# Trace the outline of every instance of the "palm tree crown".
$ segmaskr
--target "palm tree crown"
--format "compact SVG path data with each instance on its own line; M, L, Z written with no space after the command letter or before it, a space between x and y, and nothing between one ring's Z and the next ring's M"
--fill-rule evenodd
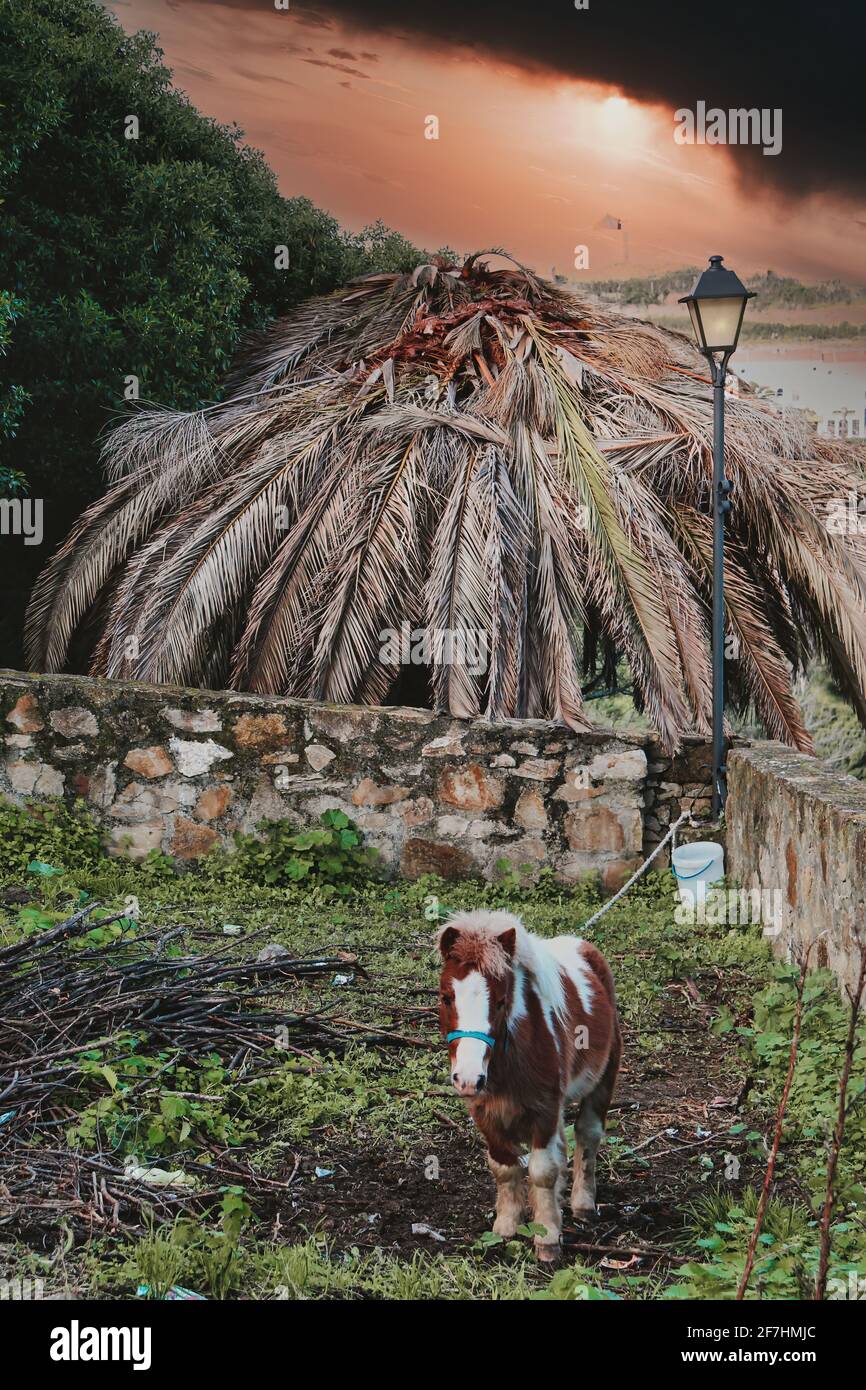
M683 336L609 312L488 253L475 253L461 267L436 260L407 275L377 274L303 306L251 349L220 404L196 413L142 409L114 430L106 444L111 490L84 513L34 589L28 620L28 659L44 669L60 670L83 637L93 674L291 694L339 702L381 702L395 693L401 659L382 637L403 628L484 635L483 670L431 645L432 704L457 716L548 717L586 728L584 694L599 671L627 658L641 704L669 747L688 729L707 731L711 705L708 623L711 580L712 410L705 363ZM731 699L754 707L769 733L805 748L810 742L791 688L791 676L813 652L824 656L863 717L866 706L866 541L827 522L835 506L863 484L856 450L813 436L805 422L746 396L729 400L725 467L735 486L725 555Z

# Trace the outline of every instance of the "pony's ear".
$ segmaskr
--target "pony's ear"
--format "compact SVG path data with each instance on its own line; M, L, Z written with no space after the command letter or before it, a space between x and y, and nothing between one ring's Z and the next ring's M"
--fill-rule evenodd
M447 958L450 953L453 946L459 935L458 929L452 926L446 926L440 933L438 939L438 943L443 959Z
M513 959L516 945L516 929L512 927L499 934L497 938L498 942L508 956Z

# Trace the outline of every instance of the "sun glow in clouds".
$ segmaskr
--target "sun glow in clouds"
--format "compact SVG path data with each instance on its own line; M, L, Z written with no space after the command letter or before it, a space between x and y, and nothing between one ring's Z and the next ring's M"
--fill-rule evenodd
M671 142L665 113L636 103L623 96L592 85L574 82L561 85L555 93L546 93L541 104L537 99L539 133L546 129L548 141L558 131L560 138L553 143L580 148L616 160L625 160L640 156Z
M590 246L589 276L617 266L625 257L624 237L599 230L607 214L622 220L628 231L630 273L703 263L710 246L723 245L742 270L772 267L807 278L862 278L862 239L848 212L816 199L793 207L753 197L740 186L726 145L675 143L673 108L641 103L606 85L516 71L507 64L458 47L446 52L395 34L367 34L332 20L322 29L305 24L301 7L277 14L266 4L240 12L217 0L178 5L172 0L113 1L125 27L155 29L179 82L200 109L220 120L240 123L250 144L263 148L285 194L309 197L354 231L379 218L425 248L449 245L459 250L502 244L536 269L574 274L575 245ZM424 139L426 115L439 120L439 140Z
M606 141L621 142L625 145L632 145L647 138L651 131L651 124L644 109L622 96L609 96L599 104L595 104L597 124Z

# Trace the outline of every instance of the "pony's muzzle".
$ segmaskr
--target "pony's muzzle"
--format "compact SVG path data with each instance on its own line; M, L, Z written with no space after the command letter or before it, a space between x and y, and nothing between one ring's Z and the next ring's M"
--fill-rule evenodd
M446 1040L449 1044L458 1043L453 1056L451 1079L457 1093L462 1097L469 1098L478 1094L485 1088L489 1055L495 1043L494 1035L477 1030L456 1029L448 1032Z
M486 1076L482 1073L466 1078L457 1071L453 1071L451 1076L452 1082L458 1094L463 1097L472 1097L483 1091L486 1084Z

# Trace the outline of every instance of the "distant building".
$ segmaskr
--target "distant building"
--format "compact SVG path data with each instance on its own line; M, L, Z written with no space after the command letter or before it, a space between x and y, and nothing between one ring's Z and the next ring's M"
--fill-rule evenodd
M862 418L854 408L841 407L831 412L829 416L819 421L817 432L828 437L857 439L866 437L866 405Z
M737 372L758 385L760 396L773 401L782 412L796 411L812 421L817 434L822 437L866 441L866 361L862 349L791 344L778 346L755 342L741 345L737 361Z

